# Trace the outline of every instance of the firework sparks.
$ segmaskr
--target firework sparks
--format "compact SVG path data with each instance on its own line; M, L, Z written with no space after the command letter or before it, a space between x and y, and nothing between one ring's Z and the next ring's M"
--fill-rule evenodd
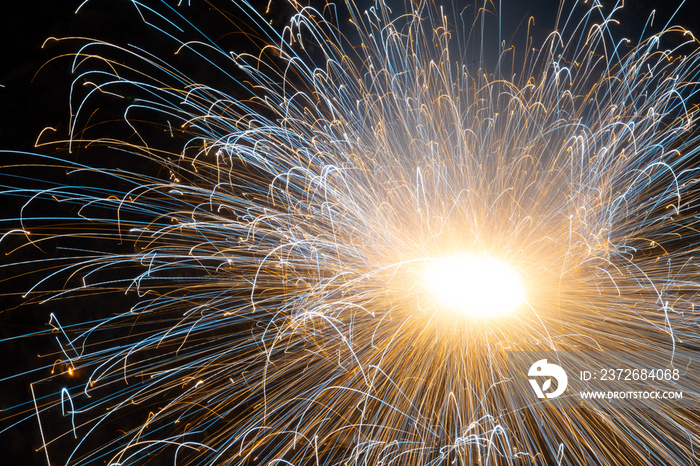
M255 53L226 50L186 19L187 8L133 3L143 21L175 45L171 58L136 47L83 39L75 58L68 160L42 155L39 169L60 172L70 181L37 188L7 189L5 194L27 198L17 224L4 232L3 241L24 238L19 250L63 245L66 252L39 261L41 278L24 293L29 302L51 305L119 294L134 300L117 314L96 312L83 320L52 309L48 318L57 347L46 377L32 384L32 418L37 420L49 464L139 464L154 458L179 464L388 464L533 464L692 465L700 435L695 411L660 404L656 413L620 407L611 414L587 407L560 411L541 403L519 404L506 365L507 351L630 351L652 366L672 364L661 355L697 348L697 178L693 163L700 150L695 120L700 60L695 36L678 26L634 40L613 38L614 15L595 2L582 8L559 4L557 27L542 45L529 43L525 51L500 45L492 70L483 55L485 26L491 2L451 14L432 2L415 2L402 15L380 2L364 12L353 4L312 8L291 1L292 16L281 30L249 4L234 5L233 28ZM119 153L125 163L115 168L78 160L89 149ZM105 101L122 110L129 136L112 136L110 113L99 109ZM46 202L62 213L47 217L27 213ZM478 48L482 57L474 68L463 63L468 50ZM687 389L700 386L700 373L686 373Z

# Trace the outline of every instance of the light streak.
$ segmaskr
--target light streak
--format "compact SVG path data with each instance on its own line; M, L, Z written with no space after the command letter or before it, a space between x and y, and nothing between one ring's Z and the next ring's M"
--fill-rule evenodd
M232 3L234 31L255 47L255 54L225 49L186 19L187 6L132 2L143 20L178 52L164 57L143 46L117 46L98 40L77 39L68 159L41 154L37 177L6 165L1 174L22 185L43 180L39 188L6 188L4 194L27 200L0 238L27 240L18 250L67 245L31 264L40 274L26 298L49 309L81 296L92 308L85 319L57 309L47 312L58 345L46 372L60 359L73 375L55 374L30 386L47 462L54 464L135 464L154 458L186 464L402 465L497 464L685 465L697 459L700 436L695 413L661 405L654 414L620 408L612 416L590 410L558 411L541 404L516 405L504 367L507 350L585 350L672 351L698 348L698 176L694 164L700 154L696 119L700 60L695 36L676 25L638 39L617 39L612 27L616 12L606 14L597 1L570 11L562 3L554 31L541 45L528 42L525 50L495 45L497 60L466 61L469 50L487 50L483 27L492 1L453 13L431 2L412 2L404 15L380 3L365 11L349 3L348 22L335 6L317 9L290 3L294 13L284 30L276 30L252 5ZM425 266L467 252L508 263L524 283L525 306L500 319L452 319L431 303L425 289ZM130 135L122 138L110 132L117 104ZM131 302L117 312L105 310L123 294ZM700 373L687 373L687 384L700 387ZM29 267L19 261L1 266L8 271ZM36 204L53 209L44 215L30 213ZM650 368L673 362L661 358L648 361Z

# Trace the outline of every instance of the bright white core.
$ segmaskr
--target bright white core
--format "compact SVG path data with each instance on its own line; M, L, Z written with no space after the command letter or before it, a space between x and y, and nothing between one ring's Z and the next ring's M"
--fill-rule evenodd
M472 254L460 254L441 258L430 260L423 273L424 284L435 301L440 305L471 317L482 318L490 318L510 314L525 303L525 290L518 272L508 264L492 257Z

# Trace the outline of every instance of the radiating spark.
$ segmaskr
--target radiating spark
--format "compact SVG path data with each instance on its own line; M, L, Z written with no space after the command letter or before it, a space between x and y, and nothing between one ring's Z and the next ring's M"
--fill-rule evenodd
M30 303L42 302L57 345L45 374L60 360L73 376L56 373L30 385L43 450L51 464L141 464L335 465L550 464L636 466L694 464L700 435L695 412L660 403L654 413L620 407L611 414L587 407L558 411L543 403L518 404L505 363L508 350L628 351L632 354L669 354L698 348L698 173L694 165L700 153L696 122L700 57L695 36L675 25L637 39L615 38L615 11L606 14L598 1L576 6L561 2L556 27L544 42L504 47L499 37L490 61L487 18L495 4L486 0L469 9L445 8L430 2L408 2L403 13L379 1L365 11L353 3L316 9L290 0L291 19L280 32L252 5L234 1L230 15L235 51L203 33L184 4L133 2L140 18L172 47L172 55L149 51L150 44L119 46L96 40L77 39L67 155L14 155L38 160L0 169L6 196L24 200L24 207L0 234L3 244L24 240L11 254L34 249L39 258L1 266L12 274L31 267L38 277L25 293ZM439 303L470 313L509 314L497 319L454 319ZM668 368L674 357L648 356L636 363ZM700 386L700 374L689 371L683 376L688 390ZM126 125L112 132L116 113ZM84 310L72 312L77 298Z

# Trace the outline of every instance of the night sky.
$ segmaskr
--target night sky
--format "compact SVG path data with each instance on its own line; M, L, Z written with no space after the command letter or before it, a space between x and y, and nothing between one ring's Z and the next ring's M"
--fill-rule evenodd
M34 149L34 142L43 128L49 126L56 128L54 138L61 139L66 136L69 118L69 91L73 77L70 73L71 59L65 57L50 61L55 57L77 51L78 42L49 43L42 50L41 45L50 36L62 37L73 36L93 37L124 45L133 43L153 51L166 58L172 56L174 44L145 26L131 4L125 0L96 0L88 3L78 14L73 13L81 1L72 0L50 1L25 0L5 2L0 13L0 86L0 150L37 151L46 154L52 153L70 159L62 144L53 144ZM14 339L0 342L0 378L5 379L12 375L47 364L47 360L39 360L36 355L52 348L52 337L15 337L47 329L48 310L40 307L16 308L22 301L18 294L32 284L32 278L21 277L0 283L0 339ZM34 451L40 444L36 420L32 418L0 436L0 464L17 465L45 464L43 453ZM654 8L659 10L653 31L658 31L680 2L676 0L629 0L626 8L617 16L622 24L612 28L620 37L627 36L637 39L648 16ZM541 37L551 30L556 12L557 0L504 1L503 31L518 28L527 14L536 16L535 35ZM207 26L207 33L232 47L241 45L226 34L227 23L202 0L190 0L191 5L180 6L177 10ZM47 375L40 372L29 376L20 376L0 382L0 408L31 400L26 382ZM700 33L700 2L689 0L673 22ZM67 310L84 316L96 310L107 313L128 303L119 301L103 302L97 297L80 301L84 309ZM1 218L15 218L22 202L2 197L0 201ZM290 9L279 6L268 17L277 28L289 18ZM26 256L5 256L7 245L0 244L3 261L16 261L41 257L42 252L28 252ZM0 154L4 162L23 160L16 155ZM8 426L5 412L0 412L0 430ZM195 76L200 72L195 61L191 73ZM204 80L216 81L217 76L203 75ZM13 228L11 223L3 223L0 229ZM214 2L226 9L227 2ZM10 418L13 423L23 416ZM221 82L224 90L229 83ZM0 268L0 276L6 272Z

